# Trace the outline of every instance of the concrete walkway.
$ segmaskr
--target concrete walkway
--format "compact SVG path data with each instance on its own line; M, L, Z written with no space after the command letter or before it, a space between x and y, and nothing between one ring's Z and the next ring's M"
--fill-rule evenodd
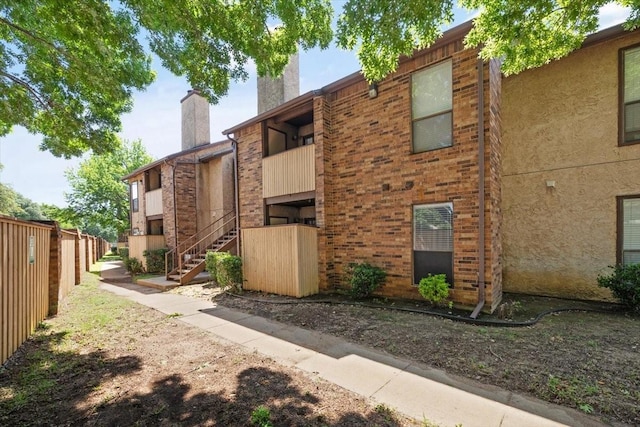
M567 426L597 426L602 425L576 411L512 393L502 389L452 377L441 371L418 365L411 361L400 359L327 335L283 324L256 316L218 306L214 303L180 295L163 293L156 289L125 283L126 273L120 261L104 263L101 288L167 314L179 313L181 321L210 332L221 342L236 344L269 357L282 364L303 370L366 397L394 408L399 412L421 421L425 419L442 426L486 427Z

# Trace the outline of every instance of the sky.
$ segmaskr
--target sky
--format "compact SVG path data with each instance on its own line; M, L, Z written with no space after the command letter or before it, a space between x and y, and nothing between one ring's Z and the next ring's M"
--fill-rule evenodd
M154 58L153 68L157 71L156 81L144 91L135 94L133 110L122 117L122 130L119 137L126 140L140 140L155 160L181 150L181 116L180 101L190 88L184 77L175 76L162 67L158 58ZM78 167L81 158L66 160L38 150L42 136L29 134L24 128L16 127L12 133L0 139L0 163L5 167L0 172L0 181L34 202L52 204L62 207L66 205L64 194L72 192L64 175L65 170ZM324 52L316 49L300 53L300 94L320 88L360 69L355 54L332 47ZM232 82L228 94L217 104L210 107L211 142L225 139L221 132L252 117L257 114L256 71L250 68L250 78L243 82ZM606 28L624 21L629 12L615 5L609 5L600 10L600 27ZM472 17L472 13L457 9L453 26L461 24ZM334 9L340 10L340 1L334 1Z

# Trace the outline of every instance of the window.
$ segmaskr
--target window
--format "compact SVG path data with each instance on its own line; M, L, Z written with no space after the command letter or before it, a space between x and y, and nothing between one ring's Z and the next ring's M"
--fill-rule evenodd
M131 201L131 208L132 212L138 212L139 208L138 184L137 180L135 182L131 183L130 187Z
M422 152L452 146L452 133L453 124L452 113L452 64L450 60L430 67L413 75L411 84L412 88L412 136L414 153Z
M640 143L640 47L633 48L621 51L622 72L621 93L621 106L620 117L621 121L620 140L620 144L627 144Z
M635 264L640 263L640 195L633 197L622 197L618 199L618 245L619 251L618 258L618 262L624 265Z
M413 206L413 243L414 265L414 284L419 283L420 279L430 274L446 274L448 283L453 283L453 207L452 203L439 203L441 204L418 205Z

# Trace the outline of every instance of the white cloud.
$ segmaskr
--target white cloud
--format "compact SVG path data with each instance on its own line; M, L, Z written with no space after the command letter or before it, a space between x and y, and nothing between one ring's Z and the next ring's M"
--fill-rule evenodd
M621 6L616 3L610 3L600 8L599 16L599 29L609 28L610 27L621 23L625 21L629 16L630 12L630 8Z

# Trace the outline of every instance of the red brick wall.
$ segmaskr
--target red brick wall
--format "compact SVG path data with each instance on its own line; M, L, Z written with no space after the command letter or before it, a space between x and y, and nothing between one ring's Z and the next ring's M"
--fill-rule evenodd
M344 272L348 263L366 261L384 268L388 274L387 282L379 294L397 297L421 298L413 285L412 206L418 204L452 202L454 207L454 300L474 306L478 299L479 237L479 216L478 89L477 50L463 50L461 38L401 63L398 71L378 84L379 96L373 99L368 96L368 85L363 80L314 99L314 139L316 147L316 216L318 231L320 288L324 292L344 285ZM485 108L485 276L487 309L495 308L501 297L501 277L499 225L501 220L500 205L500 74L496 63L484 64ZM412 155L410 78L411 73L448 58L453 58L453 147ZM264 218L261 180L262 136L260 123L237 131L239 164L240 227L262 227Z
M380 293L389 296L421 298L412 284L412 206L416 204L452 202L454 207L454 299L473 306L477 301L478 257L478 110L477 50L462 50L461 42L457 41L403 63L395 74L378 84L378 98L369 99L365 81L330 94L331 104L331 185L324 195L333 201L327 215L326 227L332 246L332 263L327 274L333 283L321 282L322 289L342 283L347 263L366 261L383 267L388 273L387 283ZM453 60L453 147L413 155L411 142L410 79L411 73L448 58ZM492 293L492 282L499 278L499 237L490 225L499 219L499 201L492 200L492 191L499 190L499 155L491 154L492 148L499 148L499 129L490 130L499 124L499 112L489 113L499 100L499 86L490 91L490 67L485 64L485 171L492 171L485 179L486 296L490 307L501 293Z

